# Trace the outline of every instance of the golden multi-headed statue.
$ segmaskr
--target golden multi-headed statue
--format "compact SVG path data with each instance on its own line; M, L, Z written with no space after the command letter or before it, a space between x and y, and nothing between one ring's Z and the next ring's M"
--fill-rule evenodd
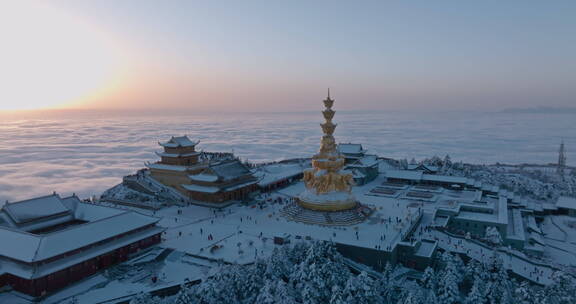
M325 109L322 113L326 121L321 125L324 135L322 136L320 150L312 159L312 169L304 170L304 181L307 189L299 197L299 204L308 209L328 211L339 211L353 208L358 204L351 193L351 189L353 185L353 178L351 174L342 173L341 171L345 163L344 157L338 152L335 140L333 136L336 125L332 121L335 113L332 109L334 102L330 97L330 91L324 101Z

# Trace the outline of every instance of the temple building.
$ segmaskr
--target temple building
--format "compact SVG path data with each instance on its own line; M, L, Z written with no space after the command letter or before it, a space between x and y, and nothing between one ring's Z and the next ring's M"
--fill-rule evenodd
M200 141L193 142L186 136L182 136L180 137L173 137L168 141L164 143L160 143L158 144L164 148L164 152L156 152L157 155L161 157L161 163L169 165L184 166L190 166L194 165L198 163L198 156L200 153L195 151L195 147Z
M0 277L0 287L9 286L15 290L36 297L46 295L98 272L114 264L125 261L140 250L161 242L162 227L155 226L159 219L138 213L81 202L76 196L62 198L56 194L18 202L6 203L0 210Z
M238 160L234 159L211 163L199 173L188 175L189 183L180 185L186 190L188 196L194 200L215 203L220 203L228 201L242 201L247 199L251 193L257 190L257 180L248 168Z
M340 143L338 146L338 152L344 156L345 160L345 165L344 170L352 174L355 185L364 185L374 180L379 175L379 161L377 155L366 154L366 150L364 150L361 144L345 143Z
M150 176L157 181L178 191L192 203L202 204L207 203L217 207L227 202L242 201L248 199L249 195L257 189L257 180L248 168L231 154L227 153L216 153L196 152L195 147L199 142L193 142L186 136L172 137L169 141L158 144L164 148L164 152L156 153L162 158L159 162L146 165L150 170Z

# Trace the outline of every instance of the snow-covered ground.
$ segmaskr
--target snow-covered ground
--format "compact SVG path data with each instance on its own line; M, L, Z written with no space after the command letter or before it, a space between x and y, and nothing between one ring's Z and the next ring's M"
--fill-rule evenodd
M287 220L279 212L295 197L304 191L304 183L298 182L269 194L264 194L248 205L238 204L219 210L194 205L183 207L173 206L155 210L137 210L140 212L161 218L159 225L166 228L162 243L152 251L100 274L77 283L47 298L45 303L56 303L75 298L82 303L94 303L179 284L204 277L216 269L219 263L250 264L260 257L270 256L277 245L273 244L274 237L289 235L291 239L309 239L333 241L360 247L390 250L405 237L407 232L417 224L414 238L433 240L445 251L462 253L478 261L487 262L494 252L502 258L504 267L531 281L545 285L551 283L553 272L565 266L571 271L576 264L576 219L568 216L546 216L541 226L545 236L546 245L543 259L530 258L518 251L501 248L495 251L477 242L449 235L443 232L423 229L433 221L433 214L440 207L451 209L460 203L473 202L478 198L478 191L461 191L413 186L395 187L393 195L385 191L393 186L387 184L383 174L375 180L363 186L353 187L353 194L361 203L375 209L374 213L364 222L353 226L331 227L299 223ZM266 171L277 177L295 173L302 169L299 164L291 164L286 173L281 170L282 166L274 164ZM175 250L160 260L155 260L154 252L162 252L163 248ZM420 198L407 195L412 191L428 192L432 196ZM16 301L13 294L1 294L0 301ZM111 192L118 194L135 194L120 187ZM489 199L489 205L497 203L498 199ZM417 219L423 212L422 223ZM135 209L127 206L117 206L126 209ZM113 205L103 200L100 204ZM121 276L123 269L128 272Z

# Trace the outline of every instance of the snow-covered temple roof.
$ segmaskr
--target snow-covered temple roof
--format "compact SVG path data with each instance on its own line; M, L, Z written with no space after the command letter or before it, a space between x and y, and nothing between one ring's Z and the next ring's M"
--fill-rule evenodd
M469 184L470 179L463 177L431 174L427 174L422 171L416 170L417 171L409 170L386 170L386 178L409 180L417 182L424 181L430 181L446 183L451 183L456 184L465 185ZM491 185L485 185L487 188L482 190L493 191L498 192L498 187Z
M158 163L154 163L150 164L146 164L146 166L149 168L163 170L172 171L183 172L187 170L187 167L175 165L170 165Z
M2 210L8 214L12 220L18 224L37 220L48 217L64 214L69 212L69 209L65 207L58 195L54 194L51 195L32 199L13 203L8 203L3 206Z
M376 155L366 155L361 158L360 158L352 164L348 166L353 167L370 167L378 165L379 163Z
M423 172L419 171L399 170L389 170L387 171L386 172L386 176L387 178L400 179L408 180L419 181L422 179Z
M268 165L255 169L253 173L259 180L258 185L264 187L275 183L287 179L297 176L303 173L304 168L301 164L297 163L291 163L289 164L274 164Z
M436 172L440 169L436 166L435 166L424 164L408 164L407 167L408 170L420 170L434 172Z
M217 175L201 173L199 174L193 175L189 175L188 178L194 181L207 182L215 182L218 180L218 176Z
M182 154L175 153L157 152L155 152L157 156L164 157L169 157L173 158L182 157L187 157L197 155L201 154L199 153L201 152L197 152L181 153Z
M363 149L361 144L345 143L340 143L337 148L340 153L347 154L361 154L365 152Z
M84 203L75 196L63 199L56 195L38 198L17 203L8 204L8 209L13 205L26 206L33 208L24 213L28 218L38 218L37 215L44 215L64 212L71 216L66 217L66 222L75 221L81 222L68 227L43 234L32 233L13 225L0 226L0 244L11 244L7 246L0 246L0 256L27 263L41 261L90 245L111 239L127 232L134 231L143 227L155 224L159 219L131 211L127 211ZM63 224L59 222L53 222L53 219L44 217L43 223L51 226ZM7 211L6 204L0 213ZM47 228L46 225L38 228Z
M199 141L194 142L190 140L187 136L182 136L178 137L173 137L168 141L163 143L159 143L161 146L166 147L174 148L179 147L192 147L196 146L199 142Z
M252 173L244 164L237 160L232 160L230 161L226 161L217 163L210 166L210 170L215 174L224 180L229 180L237 178Z
M556 204L557 207L560 208L576 210L576 198L572 197L564 196L560 196L557 201Z
M422 180L427 181L435 181L447 183L462 184L466 184L468 180L468 179L464 177L452 176L439 175L423 174L422 176Z

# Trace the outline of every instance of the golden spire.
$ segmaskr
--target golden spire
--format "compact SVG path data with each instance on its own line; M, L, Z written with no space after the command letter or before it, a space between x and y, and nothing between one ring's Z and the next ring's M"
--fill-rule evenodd
M309 172L305 172L304 178L306 185L309 189L313 189L317 193L325 193L333 191L350 191L352 183L352 176L349 174L343 174L339 172L343 167L345 163L344 157L338 152L335 140L333 134L337 125L332 122L335 112L332 108L334 101L330 96L329 90L327 98L323 101L325 108L322 112L325 122L320 125L323 131L319 152L313 156L312 163L313 169Z

